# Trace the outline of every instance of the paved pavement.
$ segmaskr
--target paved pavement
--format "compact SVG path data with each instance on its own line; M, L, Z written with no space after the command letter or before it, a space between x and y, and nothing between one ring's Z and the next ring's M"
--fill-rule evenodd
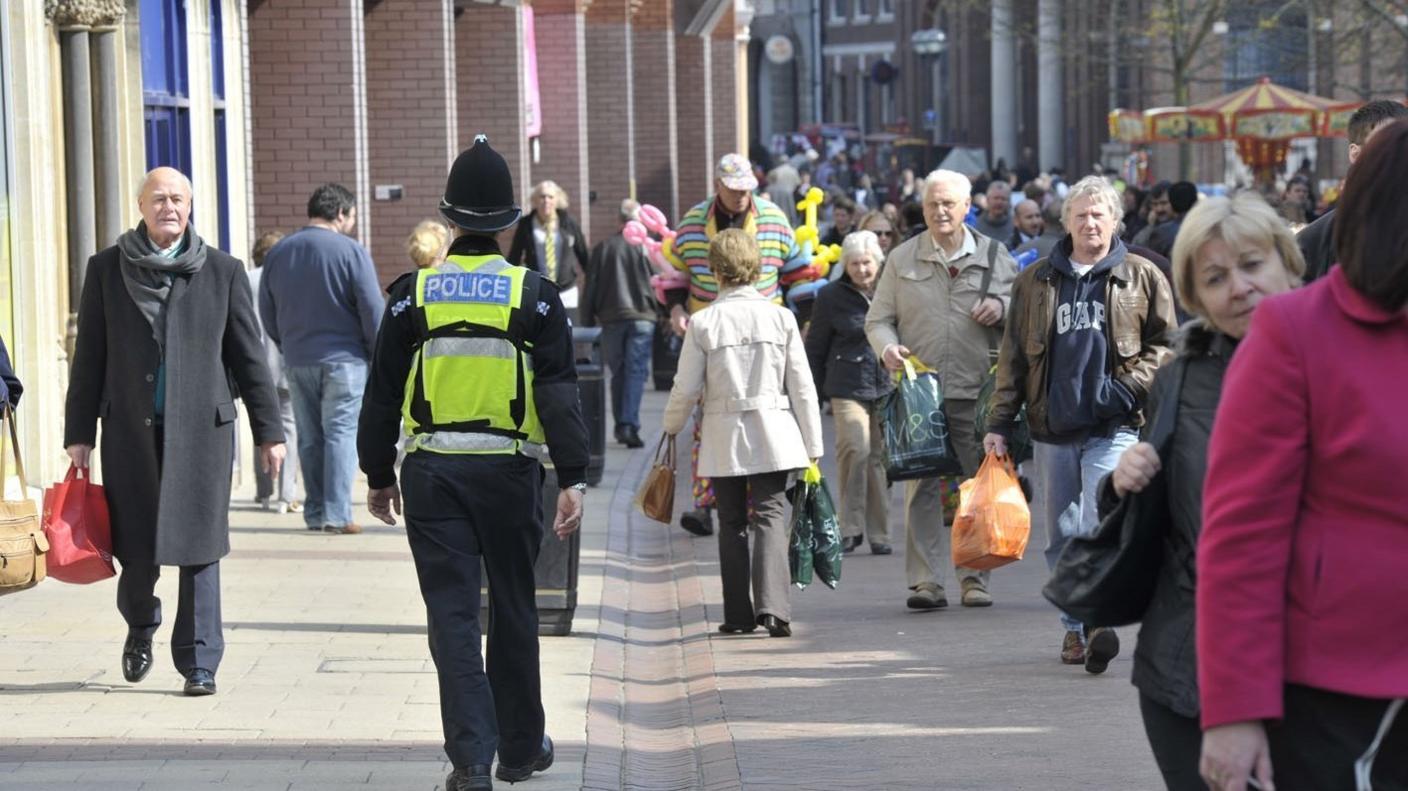
M1152 789L1160 786L1128 681L1133 632L1125 632L1125 651L1102 677L1057 663L1060 626L1038 592L1044 573L1037 539L1026 561L995 572L993 609L906 612L902 555L847 557L841 588L794 591L794 637L720 636L713 630L722 618L715 543L644 519L630 505L650 452L612 449L603 483L589 494L584 533L579 606L572 636L543 639L545 704L559 755L553 769L528 783L529 789L824 789L861 786L888 789ZM125 628L115 610L113 581L82 587L53 582L0 603L0 789L437 789L448 769L441 747L435 679L426 650L423 611L402 530L371 526L363 536L325 536L302 531L300 519L254 510L245 495L231 511L234 551L223 565L227 649L217 697L187 699L168 660L165 628L157 637L157 667L141 686L123 682L117 661ZM643 411L649 437L658 425L663 395L651 393ZM903 547L898 487L891 507L896 549ZM175 574L167 575L158 592L174 604ZM676 505L688 503L683 479Z

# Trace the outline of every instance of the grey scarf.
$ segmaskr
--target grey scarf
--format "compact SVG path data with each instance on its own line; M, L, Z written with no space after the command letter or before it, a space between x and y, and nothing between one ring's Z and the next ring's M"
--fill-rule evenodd
M207 253L206 245L189 225L183 238L181 252L173 258L164 257L149 238L144 221L139 223L135 229L122 234L117 241L121 258L121 270L125 286L134 303L152 327L153 336L164 357L166 321L166 305L175 275L190 275L199 271L205 262Z

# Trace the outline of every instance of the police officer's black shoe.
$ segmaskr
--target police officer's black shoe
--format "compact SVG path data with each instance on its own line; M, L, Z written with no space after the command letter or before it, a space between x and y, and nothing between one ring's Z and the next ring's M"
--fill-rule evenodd
M129 683L137 683L143 680L148 674L153 664L152 649L152 641L129 634L124 646L121 663L124 677Z
M512 783L529 779L534 772L543 772L553 764L554 758L554 747L551 739L545 734L543 740L541 752L534 760L524 766L514 767L507 766L500 762L495 773L496 777L501 780Z
M684 513L681 518L681 527L692 534L701 537L713 535L714 530L711 510L706 508Z
M183 691L186 696L206 696L216 694L217 689L213 672L203 669L197 668L189 672Z
M488 764L480 764L461 769L455 769L446 778L446 791L492 791L493 786L490 772L492 767Z

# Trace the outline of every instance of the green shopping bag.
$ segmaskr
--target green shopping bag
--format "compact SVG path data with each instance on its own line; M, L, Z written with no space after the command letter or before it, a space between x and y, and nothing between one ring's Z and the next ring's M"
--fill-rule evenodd
M897 374L897 388L886 397L881 407L885 447L884 466L888 482L961 474L962 468L950 438L938 373L912 356L905 360L905 370Z
M800 589L805 589L813 580L813 565L812 532L807 514L805 485L799 482L792 490L792 514L788 553L791 582Z
M789 547L789 560L793 583L804 589L813 580L813 574L833 590L840 584L842 553L840 529L835 506L827 485L817 465L810 465L794 489L792 530Z
M1019 464L1032 458L1033 449L1027 417L1025 403L1020 408L1011 433L1011 437L1008 443L1008 455L1014 464ZM996 368L994 364L980 390L975 411L977 436L980 440L988 433L987 422L991 399L996 385Z

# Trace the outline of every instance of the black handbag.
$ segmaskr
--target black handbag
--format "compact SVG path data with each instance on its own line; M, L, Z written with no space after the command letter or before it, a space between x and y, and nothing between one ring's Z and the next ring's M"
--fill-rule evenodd
M1091 628L1121 626L1141 621L1153 598L1170 524L1167 481L1162 471L1143 492L1123 497L1116 508L1102 519L1095 533L1087 537L1072 537L1066 544L1042 592L1044 597L1066 614ZM1176 424L1178 399L1187 363L1175 359L1170 396L1163 398L1147 441L1156 446L1161 458L1168 458L1169 442ZM1110 484L1102 479L1102 487Z

